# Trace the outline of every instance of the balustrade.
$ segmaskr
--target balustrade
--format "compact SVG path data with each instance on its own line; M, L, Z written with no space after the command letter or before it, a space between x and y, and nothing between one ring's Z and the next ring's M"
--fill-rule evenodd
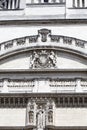
M4 81L0 80L0 88L3 87L3 82Z
M72 80L54 80L50 81L50 85L49 83L50 87L75 87L76 86L76 82Z
M35 4L38 3L36 4L45 3L65 3L65 0L27 0L27 3L31 4Z
M86 0L73 0L73 7L76 8L85 8L86 6Z
M87 80L81 80L81 86L83 87L87 87Z
M65 91L66 92L83 92L85 89L87 92L87 80L85 79L83 80L79 79L73 80L75 79L54 79L52 80L47 81L49 80L47 80L45 85L49 85L50 89L49 92L53 92L57 93L55 92L61 92L59 91L63 92ZM3 79L5 80L0 80L0 92L7 92L5 93L12 92L16 92L18 90L19 92L24 91L29 92L33 91L31 92L36 92L36 89L34 88L38 87L37 84L40 84L38 80L32 80L26 79L28 80L22 79L23 80L19 79L21 80L17 79ZM45 83L45 80L44 81Z
M10 80L8 83L8 87L34 87L34 81L28 80L27 81L21 80Z
M3 9L19 9L20 7L20 0L1 0L0 3L0 8Z

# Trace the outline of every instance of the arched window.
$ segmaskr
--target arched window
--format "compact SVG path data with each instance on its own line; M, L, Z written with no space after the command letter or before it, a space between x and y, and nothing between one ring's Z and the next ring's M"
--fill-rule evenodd
M29 123L33 123L34 119L34 114L31 110L29 113Z
M53 113L54 112L50 111L48 113L48 122L51 123L53 122Z

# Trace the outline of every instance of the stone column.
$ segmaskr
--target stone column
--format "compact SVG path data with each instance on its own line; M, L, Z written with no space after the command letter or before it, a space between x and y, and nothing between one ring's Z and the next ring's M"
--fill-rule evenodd
M78 7L83 7L83 0L80 0L80 6Z

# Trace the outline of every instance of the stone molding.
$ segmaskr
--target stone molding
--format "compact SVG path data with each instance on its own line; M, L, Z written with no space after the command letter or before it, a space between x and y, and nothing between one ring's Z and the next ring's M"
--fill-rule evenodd
M32 50L36 48L36 49L40 49L41 47L41 49L45 48L50 49L53 47L53 49L54 47L57 51L58 49L63 51L66 50L66 51L74 53L80 55L84 57L87 57L87 41L85 41L78 39L70 37L58 35L53 35L51 31L52 30L44 29L40 29L39 31L38 29L38 34L36 35L28 36L16 39L11 40L6 42L1 43L0 46L0 59L4 58L11 55L21 52ZM37 42L38 44L40 46L37 46ZM50 48L50 44L51 44L51 48ZM68 45L68 49L67 47ZM48 44L45 44L46 43Z
M47 77L39 79L38 77L38 79L33 77L34 78L28 79L30 78L13 79L9 78L10 79L0 79L0 92L3 93L15 93L17 92L22 93L20 92L27 93L25 92L30 93L36 93L38 89L38 93L43 92L45 92L43 89L43 91L39 90L39 87L41 87L41 85L44 81L45 83L45 84L49 89L49 91L47 91L48 93L52 92L50 93L56 93L65 92L69 93L70 91L70 93L75 92L75 93L80 92L84 92L86 91L87 93L87 80L86 78L82 79L84 78L61 78L61 79L57 77L55 78L50 77L50 78ZM23 89L23 91L20 90Z
M51 130L49 129L54 130L87 130L87 127L85 126L73 126L69 127L67 126L63 127L49 126L45 126L47 127L43 130ZM1 130L33 130L33 129L37 127L35 126L26 126L28 127L24 126L26 127L18 126L20 127L0 127Z
M76 108L81 107L81 108L85 107L83 108L87 107L87 95L86 93L82 94L84 93L75 93L67 94L69 93L51 94L29 94L25 93L27 94L0 94L0 108L26 108L27 105L29 101L40 102L41 102L41 101L46 103L48 99L49 100L55 101L54 102L56 105L56 107L61 107L64 108L62 107L70 108L68 107Z

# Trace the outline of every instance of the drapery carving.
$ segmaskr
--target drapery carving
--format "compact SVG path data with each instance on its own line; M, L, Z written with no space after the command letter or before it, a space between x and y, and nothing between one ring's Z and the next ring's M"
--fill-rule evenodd
M45 114L43 110L39 110L39 111L36 116L36 122L37 128L38 130L41 129L43 130L45 127Z

